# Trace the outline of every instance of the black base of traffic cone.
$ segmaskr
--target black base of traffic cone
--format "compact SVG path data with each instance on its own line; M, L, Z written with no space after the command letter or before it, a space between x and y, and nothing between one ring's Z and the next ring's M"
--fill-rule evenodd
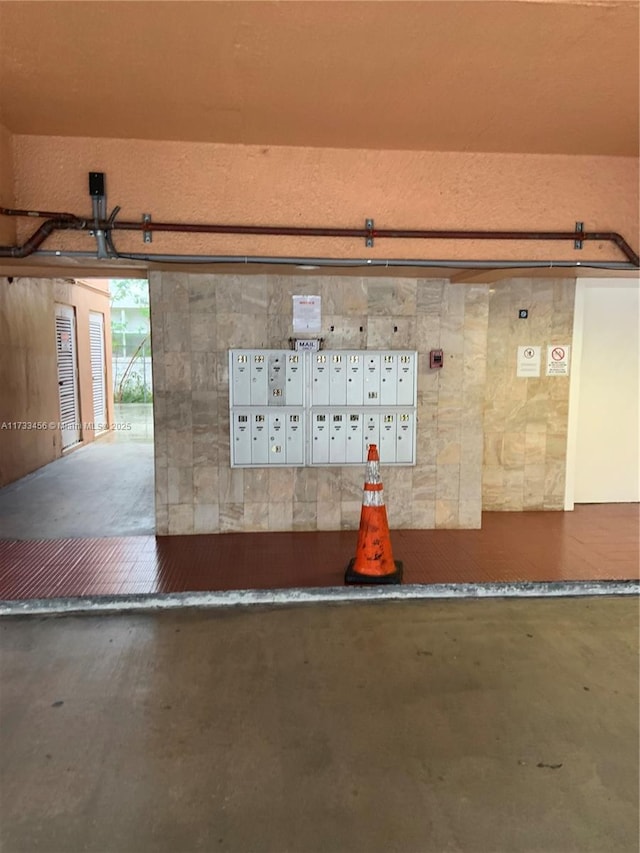
M402 561L394 560L396 570L389 574L380 576L363 574L354 570L355 558L349 562L345 575L345 585L352 585L358 584L375 585L401 584L403 575L403 565Z

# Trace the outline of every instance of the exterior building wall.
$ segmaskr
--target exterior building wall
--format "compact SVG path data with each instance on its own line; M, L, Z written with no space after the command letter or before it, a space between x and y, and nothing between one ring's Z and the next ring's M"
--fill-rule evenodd
M505 279L490 289L489 306L487 365L484 414L483 504L484 510L563 510L564 504L570 376L546 376L547 345L572 345L575 279ZM542 345L542 364L539 378L517 378L516 373L517 346ZM526 320L518 318L520 308L527 308L530 314Z
M58 422L59 413L53 287L50 281L22 278L4 279L0 279L0 426L5 426L0 432L0 485L5 485L37 469L61 455L61 436L59 431L22 430L5 427L14 422Z
M415 349L419 351L417 466L384 469L385 494L391 525L397 528L479 528L481 519L482 434L489 285L459 286L444 280L326 276L312 277L244 276L168 273L151 273L150 285L155 417L157 531L160 535L259 530L321 530L352 529L358 526L362 496L363 466L328 468L230 469L228 395L228 348L287 348L292 331L292 294L319 294L322 298L322 333L326 348ZM429 369L429 349L443 347L446 367L433 371Z
M14 203L13 138L4 126L0 123L0 206L13 207ZM10 217L0 216L0 245L12 245L15 241L16 235L15 220Z
M110 425L114 420L113 398L111 393L112 383L112 351L110 329L110 306L109 281L104 279L79 281L58 279L54 281L54 302L75 306L76 312L78 356L79 406L81 422L85 425L94 424L92 378L90 355L89 316L92 311L104 314L107 420ZM82 441L86 443L94 440L96 431L90 428L82 428Z
M19 278L10 279L0 279L0 426L15 423L56 423L60 421L55 330L55 303L75 306L77 341L79 400L79 421L85 424L94 422L93 410L89 334L89 311L96 311L105 314L105 354L107 377L106 387L108 420L113 423L113 404L111 394L111 349L109 337L109 292L87 283L79 284L62 280ZM0 429L0 486L14 481L61 456L61 434L59 429L7 428ZM83 429L81 435L83 444L95 438L93 429Z
M633 157L544 155L307 148L14 135L15 202L18 207L69 211L88 216L91 206L87 191L87 172L97 169L105 172L109 206L121 205L120 219L140 222L142 213L149 213L157 221L364 227L365 217L373 217L378 228L572 230L578 218L588 231L619 231L633 246L639 233L638 160ZM115 245L123 252L166 252L240 255L393 258L625 260L618 248L608 243L589 242L577 253L571 240L558 243L376 239L374 247L366 250L363 239L298 238L154 233L152 246L145 245L139 232L114 232ZM52 236L42 248L95 251L95 240L87 233L64 232ZM31 219L17 221L20 241L35 230Z

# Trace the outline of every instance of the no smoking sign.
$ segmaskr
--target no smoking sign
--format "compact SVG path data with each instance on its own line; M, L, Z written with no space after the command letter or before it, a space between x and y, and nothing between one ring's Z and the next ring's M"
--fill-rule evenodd
M546 376L569 376L569 353L570 347L567 345L549 345L548 350Z

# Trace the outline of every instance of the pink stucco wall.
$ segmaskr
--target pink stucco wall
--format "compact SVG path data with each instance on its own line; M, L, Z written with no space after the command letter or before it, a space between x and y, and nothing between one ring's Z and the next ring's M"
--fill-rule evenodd
M13 160L12 137L8 130L0 123L0 206L13 206L14 200ZM0 244L12 244L15 239L15 221L6 217L0 217Z
M621 157L415 152L252 146L16 135L12 140L17 205L90 213L87 183L88 170L105 171L109 206L121 205L121 218L139 220L144 211L157 220L361 227L369 216L380 227L451 229L514 229L572 230L577 219L584 221L586 230L617 230L638 250L638 159ZM141 234L117 234L117 246L124 251L183 252L218 254L310 255L340 257L488 259L578 259L572 243L516 243L377 240L375 248L366 250L361 240L347 240L156 234L150 247L143 245ZM42 248L93 249L95 244L89 236L58 234ZM625 260L613 245L590 243L579 258ZM19 236L23 238L34 229L32 221L19 222Z

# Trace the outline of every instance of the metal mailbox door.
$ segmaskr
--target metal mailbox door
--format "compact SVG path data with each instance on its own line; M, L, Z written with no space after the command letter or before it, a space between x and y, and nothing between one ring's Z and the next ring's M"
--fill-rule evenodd
M286 369L286 359L284 354L280 353L270 353L268 357L268 376L269 398L269 405L276 406L281 406L285 405Z
M251 431L251 463L254 465L267 465L269 461L269 441L267 417L266 414L258 413L252 414Z
M380 413L366 413L364 416L364 438L363 459L367 459L369 445L372 444L379 446L380 434Z
M231 363L232 404L236 406L244 405L247 406L251 404L251 377L250 354L239 352L233 352L230 359Z
M376 406L380 404L380 354L365 353L364 388L364 397L363 401L364 405L372 405Z
M284 413L274 413L267 416L269 432L269 464L283 464L286 460L286 426Z
M304 465L304 419L302 413L291 413L287 415L286 436L286 462L290 465Z
M401 412L396 415L397 423L396 460L399 463L405 463L409 464L413 463L414 449L414 413L410 411L406 412Z
M333 406L346 404L346 382L347 378L346 369L346 356L342 353L331 353L330 358L329 402Z
M346 433L347 437L346 446L346 455L345 459L346 463L361 463L364 461L363 444L363 429L364 413L352 413L346 415L347 420Z
M385 353L381 358L380 404L384 406L395 406L397 397L397 355L394 353Z
M396 462L396 417L395 413L384 413L380 415L380 445L379 450L381 463L392 463Z
M346 455L346 414L342 412L338 413L331 413L329 452L329 462L336 464L344 464Z
M401 354L399 357L398 369L397 396L397 405L402 406L411 406L415 405L414 395L416 362L414 354Z
M251 429L250 415L246 413L235 413L233 423L233 446L234 464L239 465L249 465L252 461L252 452Z
M286 381L285 400L287 406L304 406L304 361L303 354L295 353L288 353L286 364Z
M350 406L363 406L364 364L364 353L351 353L346 356L347 360L347 365L346 369L347 377L346 404Z
M251 405L268 405L268 374L267 370L268 364L264 353L255 353L251 359Z
M327 353L313 353L312 360L312 405L316 406L321 405L329 405L329 363Z
M319 413L317 412L313 414L312 427L312 460L314 464L328 464L329 460L329 433L330 417L328 413L324 412Z

